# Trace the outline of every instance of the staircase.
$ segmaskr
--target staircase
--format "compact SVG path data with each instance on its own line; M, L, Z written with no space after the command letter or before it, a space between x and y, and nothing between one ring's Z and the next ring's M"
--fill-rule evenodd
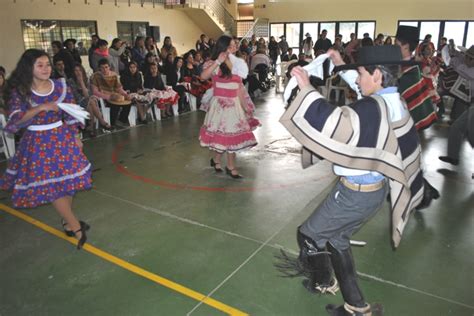
M238 33L238 37L242 39L241 40L245 39L249 40L253 36L251 35L256 35L257 39L261 37L269 39L269 20L264 18L257 18L248 28L248 29L243 35Z
M236 22L234 18L219 0L165 0L165 9L177 9L185 11L190 18L210 37L216 38L224 33L231 35L236 35Z

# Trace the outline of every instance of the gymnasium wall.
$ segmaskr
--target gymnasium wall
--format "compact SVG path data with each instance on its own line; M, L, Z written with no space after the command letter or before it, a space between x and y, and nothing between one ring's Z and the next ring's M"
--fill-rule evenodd
M116 7L113 1L104 1L102 6L99 0L89 0L87 6L84 0L70 0L71 4L66 0L15 0L0 0L0 42L2 46L0 50L0 64L7 68L8 73L14 68L19 57L24 52L24 44L22 36L21 19L68 20L92 20L97 21L98 34L109 42L118 35L116 21L132 21L149 22L150 26L160 26L161 39L167 35L171 36L174 44L180 54L185 52L194 47L196 41L203 32L182 10L166 10L161 6L156 5L154 9L151 4L147 4L142 7L138 4L133 4L129 7L127 3L122 0ZM162 43L158 43L161 48Z

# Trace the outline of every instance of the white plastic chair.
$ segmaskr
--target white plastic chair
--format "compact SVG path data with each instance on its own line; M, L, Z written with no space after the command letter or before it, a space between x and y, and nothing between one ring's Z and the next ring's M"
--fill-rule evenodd
M110 120L110 108L109 108L105 106L105 102L102 98L98 98L100 107L103 117L107 124L111 125Z
M339 84L335 85L333 85L333 79L334 79L339 75L336 75L331 77L326 80L326 96L325 96L327 100L330 100L331 91L335 91L335 100L336 104L338 104L341 92L347 94L348 92L348 88L344 81L345 80L340 79Z
M298 61L296 60L291 60L287 62L281 62L280 65L279 69L277 69L277 74L275 79L276 81L276 93L283 92L280 88L282 85L283 91L288 81L285 73L288 71L288 67L292 64Z
M4 153L7 159L10 159L15 153L15 146L14 135L9 133L6 133L3 128L6 124L6 119L4 115L0 113L0 133L3 144L3 145L4 146L0 147L0 151Z
M128 119L130 127L132 127L136 126L137 116L137 107L134 105L132 105L129 114Z
M190 106L191 111L196 111L197 109L197 98L195 96L188 92L186 92L186 97L190 105Z

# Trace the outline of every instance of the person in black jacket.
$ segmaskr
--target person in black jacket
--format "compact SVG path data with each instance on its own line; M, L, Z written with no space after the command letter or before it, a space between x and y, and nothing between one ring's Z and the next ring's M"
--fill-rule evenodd
M145 75L144 86L146 89L165 90L165 86L158 68L158 64L152 62L149 69L150 71ZM162 112L161 116L164 118L173 117L172 107L171 103L167 104L163 104L157 103Z
M120 78L120 80L124 90L128 93L142 93L144 88L144 82L142 73L138 71L138 65L135 61L131 61L127 70L123 74ZM138 120L139 124L146 124L146 119L147 105L140 102L134 100L133 105L137 106L137 111L139 116Z
M75 40L77 39L68 39L64 41L64 46L66 49L71 55L76 63L82 64L82 60L79 52L76 48L75 46L77 41Z
M74 68L75 62L73 57L69 51L63 48L62 42L58 41L53 41L51 45L52 45L53 57L53 64L55 64L58 60L62 60L64 63L64 71L66 75L67 78L71 78L73 75Z
M184 85L179 85L180 82L181 84L184 80L183 58L179 57L175 57L173 64L173 67L166 67L166 73L167 85L171 86L179 95L180 97L178 105L179 105L179 113L190 111L189 106L186 102L186 97L185 95L186 89Z

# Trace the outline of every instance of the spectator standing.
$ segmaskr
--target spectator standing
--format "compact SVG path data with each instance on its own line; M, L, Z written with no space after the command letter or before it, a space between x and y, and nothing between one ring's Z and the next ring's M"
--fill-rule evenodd
M306 33L305 35L305 39L303 40L302 47L302 52L304 53L307 58L312 58L312 51L314 44L310 33Z
M74 59L68 50L64 49L61 42L59 41L53 41L52 43L53 59L53 64L58 60L62 60L64 63L65 69L65 73L67 78L71 77L73 73L73 69L75 64Z
M125 66L124 65L121 61L121 57L124 52L125 52L126 46L126 42L121 41L119 38L114 38L111 45L109 51L110 58L109 58L111 70L117 73L119 73L124 70Z
M147 51L145 47L145 41L144 37L140 36L136 36L135 43L133 48L132 49L132 60L134 60L139 66L140 68L143 64L147 53Z
M196 50L200 52L208 51L210 50L210 46L209 45L207 36L205 34L201 34L200 38L196 43Z
M82 60L79 52L76 48L76 39L66 39L64 43L64 46L66 49L71 55L76 63L82 64Z
M91 36L91 46L88 51L88 55L89 65L91 69L95 69L93 68L92 57L94 52L98 47L97 45L100 38L99 37L99 36L94 34L94 35Z
M286 41L286 37L283 35L279 37L280 39L279 43L278 41L278 45L281 55L281 60L283 60L283 58L286 54L287 55L289 48L288 42Z
M108 46L108 42L106 40L100 39L97 44L97 47L93 53L92 58L92 70L97 73L99 66L99 61L103 59L106 59L110 66L110 58Z
M168 36L167 35L164 39L163 45L161 49L161 57L162 59L166 58L168 54L171 54L173 57L173 59L176 58L178 54L176 48L173 46L171 38Z

